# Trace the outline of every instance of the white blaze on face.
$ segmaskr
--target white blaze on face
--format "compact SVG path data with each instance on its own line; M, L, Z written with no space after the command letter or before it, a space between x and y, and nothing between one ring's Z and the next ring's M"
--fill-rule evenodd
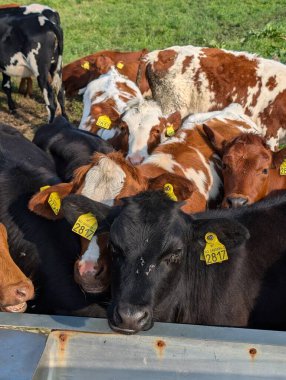
M121 191L124 185L126 176L125 172L122 169L116 162L107 157L101 157L97 165L93 166L86 175L83 187L81 194L93 200L98 201L107 205L112 206L116 197Z
M48 19L47 18L43 16L39 16L38 19L40 25L43 26Z
M104 103L109 99L113 100L115 104L114 108L116 112L120 115L128 108L128 101L134 99L138 99L138 102L143 101L143 97L138 87L131 81L122 75L112 66L107 73L102 75L98 78L90 82L86 88L83 98L84 106L83 115L80 124L79 129L90 130L91 128L89 116L90 116L91 106L94 104ZM135 92L135 95L130 94L129 92L123 91L118 88L117 83L121 83L127 86ZM122 96L127 99L127 101L123 100L120 96ZM99 92L102 95L96 96Z
M147 143L150 136L150 132L153 127L160 124L160 118L163 117L162 112L160 106L156 102L152 101L144 101L136 107L131 108L127 111L122 119L127 125L129 131L128 152L127 157L129 157L132 163L132 157L139 156L144 159L149 156L147 149Z
M98 237L96 236L94 236L91 240L86 251L85 251L80 260L80 264L79 266L83 263L91 262L95 264L97 261L100 255L100 250L99 245L97 241Z

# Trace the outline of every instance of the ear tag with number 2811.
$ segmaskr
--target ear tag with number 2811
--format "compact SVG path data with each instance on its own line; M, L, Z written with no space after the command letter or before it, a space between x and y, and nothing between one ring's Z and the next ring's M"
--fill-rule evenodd
M228 260L228 257L227 252L225 247L218 239L215 233L211 232L209 232L205 235L206 245L204 251L200 256L200 260L205 261L207 265L218 263Z

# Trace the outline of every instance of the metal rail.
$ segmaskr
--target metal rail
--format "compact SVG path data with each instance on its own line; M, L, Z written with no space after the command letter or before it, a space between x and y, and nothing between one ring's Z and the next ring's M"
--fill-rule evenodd
M218 379L223 380L286 379L286 332L282 332L186 325L156 323L152 330L133 336L116 334L110 330L106 320L102 319L56 316L0 313L0 361L1 365L0 380L32 380L89 379L114 379L118 380L139 379Z

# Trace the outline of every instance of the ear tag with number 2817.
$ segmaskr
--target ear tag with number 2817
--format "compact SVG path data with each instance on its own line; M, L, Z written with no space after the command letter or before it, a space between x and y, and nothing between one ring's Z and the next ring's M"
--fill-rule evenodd
M227 252L225 247L218 239L215 233L211 232L208 232L205 236L206 245L203 252L200 257L200 260L205 261L207 265L218 263L228 260L228 257Z
M74 225L72 229L72 231L89 240L91 240L98 227L98 223L97 220L93 214L89 212L90 213L83 214L79 216Z

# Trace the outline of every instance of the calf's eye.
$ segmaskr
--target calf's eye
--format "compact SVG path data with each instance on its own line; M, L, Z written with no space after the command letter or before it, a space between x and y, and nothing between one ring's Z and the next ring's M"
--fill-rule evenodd
M182 257L183 250L182 249L178 249L169 255L164 258L164 262L168 264L175 263L179 263Z
M268 174L268 169L266 168L262 170L263 175L264 174Z

